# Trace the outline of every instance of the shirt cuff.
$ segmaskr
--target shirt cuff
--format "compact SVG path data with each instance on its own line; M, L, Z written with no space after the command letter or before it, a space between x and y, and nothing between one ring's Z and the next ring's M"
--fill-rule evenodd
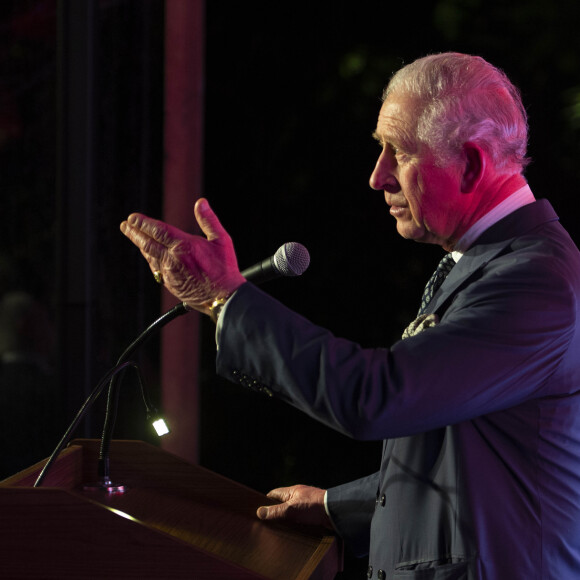
M231 298L236 295L237 290L230 295L221 310L218 317L216 324L216 331L215 335L216 345L217 350L219 350L219 342L222 328L223 324L223 320L229 305Z
M324 508L327 515L334 530L338 532L338 531L330 513L327 501L328 491L326 490L324 494Z

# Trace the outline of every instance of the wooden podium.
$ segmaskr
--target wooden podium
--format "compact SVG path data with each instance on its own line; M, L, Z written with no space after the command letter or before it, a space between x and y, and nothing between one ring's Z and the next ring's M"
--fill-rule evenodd
M259 521L255 514L257 507L273 503L266 496L143 442L114 440L111 446L111 474L113 482L125 485L128 491L121 495L83 491L83 484L96 481L99 440L75 440L63 451L40 487L32 487L44 461L0 482L0 579L36 578L60 580L71 579L189 579L202 580L281 579L332 579L341 568L341 543L326 530Z

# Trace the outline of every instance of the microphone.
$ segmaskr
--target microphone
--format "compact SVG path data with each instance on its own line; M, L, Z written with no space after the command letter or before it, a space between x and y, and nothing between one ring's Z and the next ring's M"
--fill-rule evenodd
M288 242L279 248L274 255L267 258L242 271L242 276L253 283L258 284L280 277L293 276L299 276L308 268L310 261L310 256L308 250L301 244L294 242Z

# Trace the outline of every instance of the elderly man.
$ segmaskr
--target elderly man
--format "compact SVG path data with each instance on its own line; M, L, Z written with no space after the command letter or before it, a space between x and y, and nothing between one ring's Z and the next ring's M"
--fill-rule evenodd
M280 397L333 428L361 440L385 440L378 473L326 491L301 485L272 491L270 495L283 503L258 509L261 519L290 518L301 522L331 524L358 555L369 555L368 578L475 579L580 579L580 331L580 254L547 201L536 201L522 174L526 161L527 123L519 94L504 74L479 57L449 53L422 58L397 72L386 88L374 135L382 149L369 184L382 191L402 237L442 246L448 252L426 289L417 319L404 331L403 338L389 348L364 349L306 321L254 287L241 276L230 238L205 200L199 200L194 211L206 238L190 235L139 214L132 214L120 228L140 249L155 274L176 297L218 321L217 369L221 375Z

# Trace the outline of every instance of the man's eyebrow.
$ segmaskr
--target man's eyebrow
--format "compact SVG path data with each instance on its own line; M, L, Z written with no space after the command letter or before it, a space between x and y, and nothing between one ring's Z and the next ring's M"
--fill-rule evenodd
M393 139L388 136L381 135L376 131L374 131L372 135L373 139L374 139L380 144L384 146L384 145L388 143L391 144L393 143Z

